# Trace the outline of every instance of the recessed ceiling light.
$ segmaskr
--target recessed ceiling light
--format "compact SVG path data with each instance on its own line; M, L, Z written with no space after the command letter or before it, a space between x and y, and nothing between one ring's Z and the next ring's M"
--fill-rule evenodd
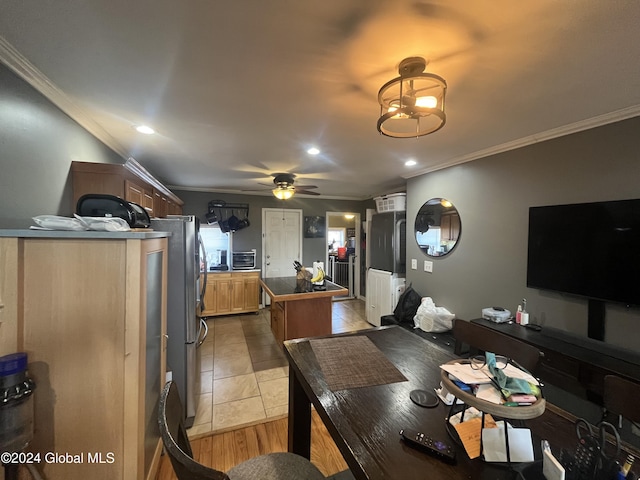
M312 155L316 155L320 153L320 151L318 148L314 147L310 147L307 151L308 154Z
M414 160L412 159L405 161L405 166L414 166L418 163Z
M150 135L155 133L155 130L148 126L144 125L140 125L135 127L138 132L144 134Z

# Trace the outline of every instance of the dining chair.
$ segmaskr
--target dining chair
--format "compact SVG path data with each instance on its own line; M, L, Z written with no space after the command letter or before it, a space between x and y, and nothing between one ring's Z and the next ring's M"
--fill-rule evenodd
M470 349L470 354L489 352L505 356L513 360L519 364L525 369L534 374L541 356L541 352L534 346L512 337L489 328L482 325L459 319L454 319L453 330L453 335L456 340L456 354L460 354L461 351L459 343L468 345Z
M296 454L283 452L267 454L252 458L237 465L227 472L219 471L204 465L194 460L189 440L184 426L182 414L183 410L177 387L173 381L168 381L162 391L160 399L158 420L163 443L178 480L299 480L303 479L314 480L326 480L325 476L308 460ZM354 478L349 470L327 478L335 480L348 480Z

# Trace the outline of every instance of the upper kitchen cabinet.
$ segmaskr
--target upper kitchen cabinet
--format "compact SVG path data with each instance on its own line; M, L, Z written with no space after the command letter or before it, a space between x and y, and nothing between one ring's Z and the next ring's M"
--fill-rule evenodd
M146 209L151 217L164 217L175 214L182 214L183 201L154 178L135 161L129 160L125 165L84 162L72 162L71 166L73 187L73 206L74 210L80 197L86 194L105 194L114 195L139 205Z

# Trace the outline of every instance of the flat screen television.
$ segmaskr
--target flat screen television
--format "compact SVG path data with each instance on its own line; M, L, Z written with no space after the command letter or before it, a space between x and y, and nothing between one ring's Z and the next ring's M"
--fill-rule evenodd
M529 222L527 280L528 287L561 292L585 297L591 300L619 303L632 306L640 306L640 200L628 200L549 206L530 207Z

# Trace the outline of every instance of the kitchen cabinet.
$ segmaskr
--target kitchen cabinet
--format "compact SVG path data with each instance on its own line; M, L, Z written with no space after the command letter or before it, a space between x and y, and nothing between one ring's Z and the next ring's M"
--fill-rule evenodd
M244 272L210 272L207 276L207 284L204 299L204 309L200 314L201 317L205 317L228 314L255 312L259 309L259 296L260 292L259 279L259 270ZM204 274L200 279L204 282Z
M75 210L79 197L86 194L105 194L114 195L142 206L153 217L166 217L167 215L182 214L183 201L174 194L149 174L138 164L129 159L126 165L93 163L89 162L72 162L71 166L73 190L73 209Z
M441 241L453 241L457 240L460 232L460 219L459 214L456 213L452 214L443 214L441 218Z
M28 370L36 385L34 392L34 437L26 450L43 455L48 452L84 456L81 463L42 462L38 467L48 480L75 478L138 480L155 478L162 448L157 422L157 403L165 378L166 341L167 249L167 234L159 232L49 232L0 230L0 356L24 350L28 355ZM90 456L102 455L103 464L90 460Z

